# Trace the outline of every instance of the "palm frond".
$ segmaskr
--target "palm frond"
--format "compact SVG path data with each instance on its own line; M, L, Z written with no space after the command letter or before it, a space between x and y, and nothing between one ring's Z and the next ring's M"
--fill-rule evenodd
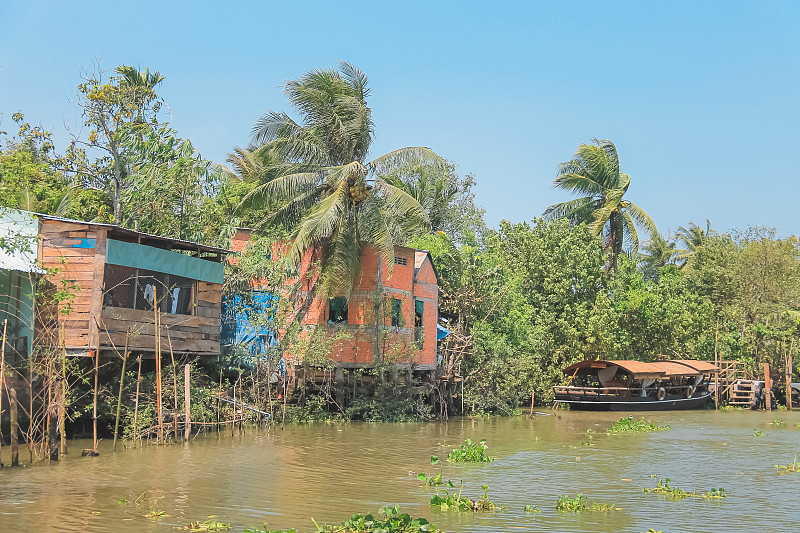
M650 236L657 235L658 231L655 223L647 213L636 204L630 201L627 201L626 209L635 221L637 225L645 229Z
M425 147L407 147L392 151L377 158L371 161L368 166L378 175L382 175L394 170L403 169L413 169L422 166L435 169L441 168L446 170L447 166L446 161L430 149Z
M577 213L584 212L587 214L587 218L583 221L587 222L591 220L588 217L596 206L597 202L594 197L588 196L573 200L552 205L546 209L542 216L546 220L553 220L566 217L572 219Z
M555 179L553 183L553 187L576 193L587 195L591 195L602 194L603 188L600 184L596 182L590 177L579 174L572 173L568 174L559 174Z

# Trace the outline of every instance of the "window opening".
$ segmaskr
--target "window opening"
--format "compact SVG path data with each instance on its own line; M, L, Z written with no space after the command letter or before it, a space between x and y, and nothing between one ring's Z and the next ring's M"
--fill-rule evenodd
M424 301L420 300L415 300L415 327L419 327L423 326L424 308Z
M394 261L394 262L396 265L400 265L407 266L407 258L395 256Z
M347 323L348 311L347 300L343 297L334 297L329 300L329 317L328 324L338 324Z
M391 325L397 327L401 326L402 308L402 300L395 298L393 298L392 304Z
M194 309L194 297L197 281L179 276L123 266L106 264L104 275L104 291L103 302L104 306L118 307L148 311L152 311L157 304L159 311L171 314L193 315Z

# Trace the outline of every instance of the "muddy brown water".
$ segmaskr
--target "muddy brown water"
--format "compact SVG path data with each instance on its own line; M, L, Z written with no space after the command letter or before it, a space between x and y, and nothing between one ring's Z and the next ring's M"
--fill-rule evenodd
M169 532L213 514L239 532L248 527L315 529L311 517L320 522L340 522L356 511L375 511L384 504L397 504L406 512L431 519L446 532L538 531L569 532L642 532L651 528L668 532L717 532L790 531L800 527L800 474L778 475L772 465L791 463L800 452L800 412L729 412L697 411L634 414L672 427L668 432L606 436L602 431L622 414L561 412L555 416L467 419L430 423L380 424L357 423L292 426L231 437L230 433L197 438L189 446L177 445L111 452L111 442L102 441L99 458L82 458L78 453L88 443L73 440L69 455L61 463L0 470L0 532L76 531L85 532ZM479 497L481 484L489 484L489 498L508 507L506 511L481 514L433 511L428 502L433 491L416 480L416 472L435 472L428 462L431 455L441 456L466 438L485 439L497 461L487 464L444 464L444 478L463 483L464 495ZM728 497L720 501L697 499L673 501L641 491L657 482L649 476L670 477L674 486L697 492L723 487ZM559 513L554 507L558 495L579 493L599 502L614 502L621 510L610 512ZM582 445L587 428L598 431L594 446ZM156 519L144 516L150 509L163 510L167 516ZM539 507L541 514L524 513L525 504ZM786 422L782 428L772 424L773 418ZM764 437L754 437L754 428L763 431Z

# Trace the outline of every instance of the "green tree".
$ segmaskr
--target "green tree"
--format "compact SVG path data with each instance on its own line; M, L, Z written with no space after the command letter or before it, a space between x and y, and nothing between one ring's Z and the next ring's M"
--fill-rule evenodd
M689 259L699 247L703 245L709 237L711 237L714 233L711 227L710 220L706 218L706 228L704 229L696 224L692 221L690 221L689 227L679 226L676 235L677 240L683 243L685 248L676 250L677 255L676 259L682 262L682 267L686 265Z
M611 260L606 269L616 271L618 259L627 241L630 253L635 253L639 244L639 237L636 226L640 226L651 235L657 234L656 225L648 214L633 202L623 198L630 185L630 175L621 172L617 150L611 141L594 139L592 144L580 144L572 159L559 165L559 174L554 181L554 187L584 196L577 199L552 205L544 213L544 219L568 218L572 224L588 223L596 235L603 235L605 249L611 252Z
M647 240L642 243L642 247L645 253L641 254L639 263L644 276L649 279L656 279L660 270L668 265L674 264L676 260L675 242L664 238L660 233L655 233Z
M261 205L270 212L267 222L286 224L296 228L289 256L297 264L308 249L318 250L321 269L321 290L329 296L349 296L360 269L360 261L364 246L376 247L381 259L391 269L394 263L394 246L402 244L409 235L430 224L425 210L412 196L383 179L386 174L410 173L422 167L443 167L445 162L429 149L420 147L399 149L369 161L367 157L374 129L366 99L369 94L366 75L351 64L341 62L339 70L315 70L285 84L284 91L291 104L302 117L300 124L284 113L270 112L258 119L253 132L254 142L277 156L281 162L268 168L279 172L279 176L256 187L245 199L244 206Z
M165 79L159 72L150 73L148 68L143 73L132 67L123 65L115 69L115 75L106 80L102 72L91 73L84 76L84 81L78 86L79 104L82 109L83 124L90 130L86 138L73 134L73 141L62 163L62 168L72 173L82 186L106 191L112 204L114 221L118 223L122 221L122 198L124 189L128 186L127 178L134 170L130 157L129 138L134 137L141 138L147 130L158 125L158 114L163 104L162 99L155 93L155 87Z
M178 137L175 130L165 124L156 128L144 129L127 139L123 145L133 169L126 179L128 183L121 196L122 210L122 224L137 230L180 239L219 244L220 231L230 235L234 229L219 214L213 201L219 179L216 167L198 153L190 141Z
M484 210L475 205L473 188L475 184L475 176L469 175L462 178L455 171L455 166L449 163L445 172L440 168L423 167L411 173L390 172L383 178L389 183L408 193L424 208L430 221L430 228L433 232L442 231L450 235L454 241L459 243L473 240L476 235L481 235L487 232L483 217Z

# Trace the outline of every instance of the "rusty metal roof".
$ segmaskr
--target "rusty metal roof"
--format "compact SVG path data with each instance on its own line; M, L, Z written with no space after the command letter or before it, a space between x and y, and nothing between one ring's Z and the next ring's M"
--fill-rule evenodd
M659 362L648 363L651 365L661 369L664 371L664 377L683 376L697 376L701 374L701 372L691 366L679 364L678 362L670 361L657 361Z
M628 360L615 360L611 361L601 360L589 360L576 363L564 369L564 374L571 374L580 369L589 368L603 369L613 365L617 366L630 373L636 378L651 377L696 376L702 373L712 373L718 371L717 367L707 362L691 360L683 361L669 361L647 362Z
M720 369L712 363L707 361L695 360L672 360L668 362L684 365L694 369L701 373L717 373Z

